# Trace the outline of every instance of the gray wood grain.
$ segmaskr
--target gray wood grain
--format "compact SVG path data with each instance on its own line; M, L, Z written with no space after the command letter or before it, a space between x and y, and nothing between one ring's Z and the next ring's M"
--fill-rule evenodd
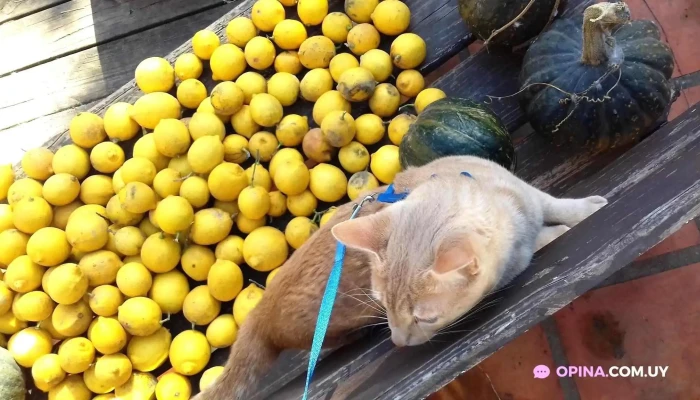
M10 20L17 19L40 11L68 1L69 0L0 0L0 24Z
M223 4L222 0L143 0L125 1L103 0L72 0L20 19L6 22L0 26L0 54L13 55L9 57L3 57L3 61L0 65L0 76L35 65L103 43L110 41L123 36L193 14Z

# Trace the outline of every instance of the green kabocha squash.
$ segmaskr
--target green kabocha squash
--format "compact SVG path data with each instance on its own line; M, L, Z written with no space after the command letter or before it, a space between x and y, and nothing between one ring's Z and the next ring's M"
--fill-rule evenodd
M600 150L634 142L653 125L678 95L670 79L674 68L673 56L669 46L660 41L659 30L653 22L640 20L629 23L630 17L629 9L625 3L597 3L587 8L584 13L582 27L579 19L557 20L528 50L522 66L520 100L532 126L537 132L551 137L556 144L591 145Z
M513 144L509 133L498 117L486 107L471 100L447 97L439 100L426 107L409 129L400 144L400 162L403 168L422 166L436 159L448 156L471 155L491 160L512 171L515 167L515 153Z
M462 18L467 24L473 34L490 44L495 44L507 46L516 46L524 43L542 32L555 13L560 0L458 0L459 11Z
M4 348L0 348L0 399L5 400L25 400L25 386L22 372L10 353Z

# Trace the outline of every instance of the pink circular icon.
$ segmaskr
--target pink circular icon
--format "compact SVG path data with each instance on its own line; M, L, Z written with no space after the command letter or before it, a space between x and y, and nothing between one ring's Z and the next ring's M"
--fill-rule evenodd
M533 370L534 378L537 379L543 379L547 378L550 374L550 370L548 366L544 365L537 365Z

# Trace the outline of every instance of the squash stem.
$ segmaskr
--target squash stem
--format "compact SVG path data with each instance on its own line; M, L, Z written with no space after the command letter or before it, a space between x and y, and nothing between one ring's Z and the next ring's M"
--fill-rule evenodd
M581 60L583 64L595 66L608 61L612 55L615 47L615 40L611 33L616 28L630 21L630 10L626 3L622 2L618 3L609 3L605 2L592 5L587 8L584 13L583 32L583 48Z

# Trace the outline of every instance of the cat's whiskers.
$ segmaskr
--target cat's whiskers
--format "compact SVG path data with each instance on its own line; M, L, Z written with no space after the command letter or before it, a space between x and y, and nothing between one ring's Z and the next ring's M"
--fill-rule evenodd
M342 295L350 298L358 302L357 306L363 305L373 310L382 315L386 315L386 311L383 309L378 307L367 301L362 300L354 296L345 294L346 293L339 293Z

